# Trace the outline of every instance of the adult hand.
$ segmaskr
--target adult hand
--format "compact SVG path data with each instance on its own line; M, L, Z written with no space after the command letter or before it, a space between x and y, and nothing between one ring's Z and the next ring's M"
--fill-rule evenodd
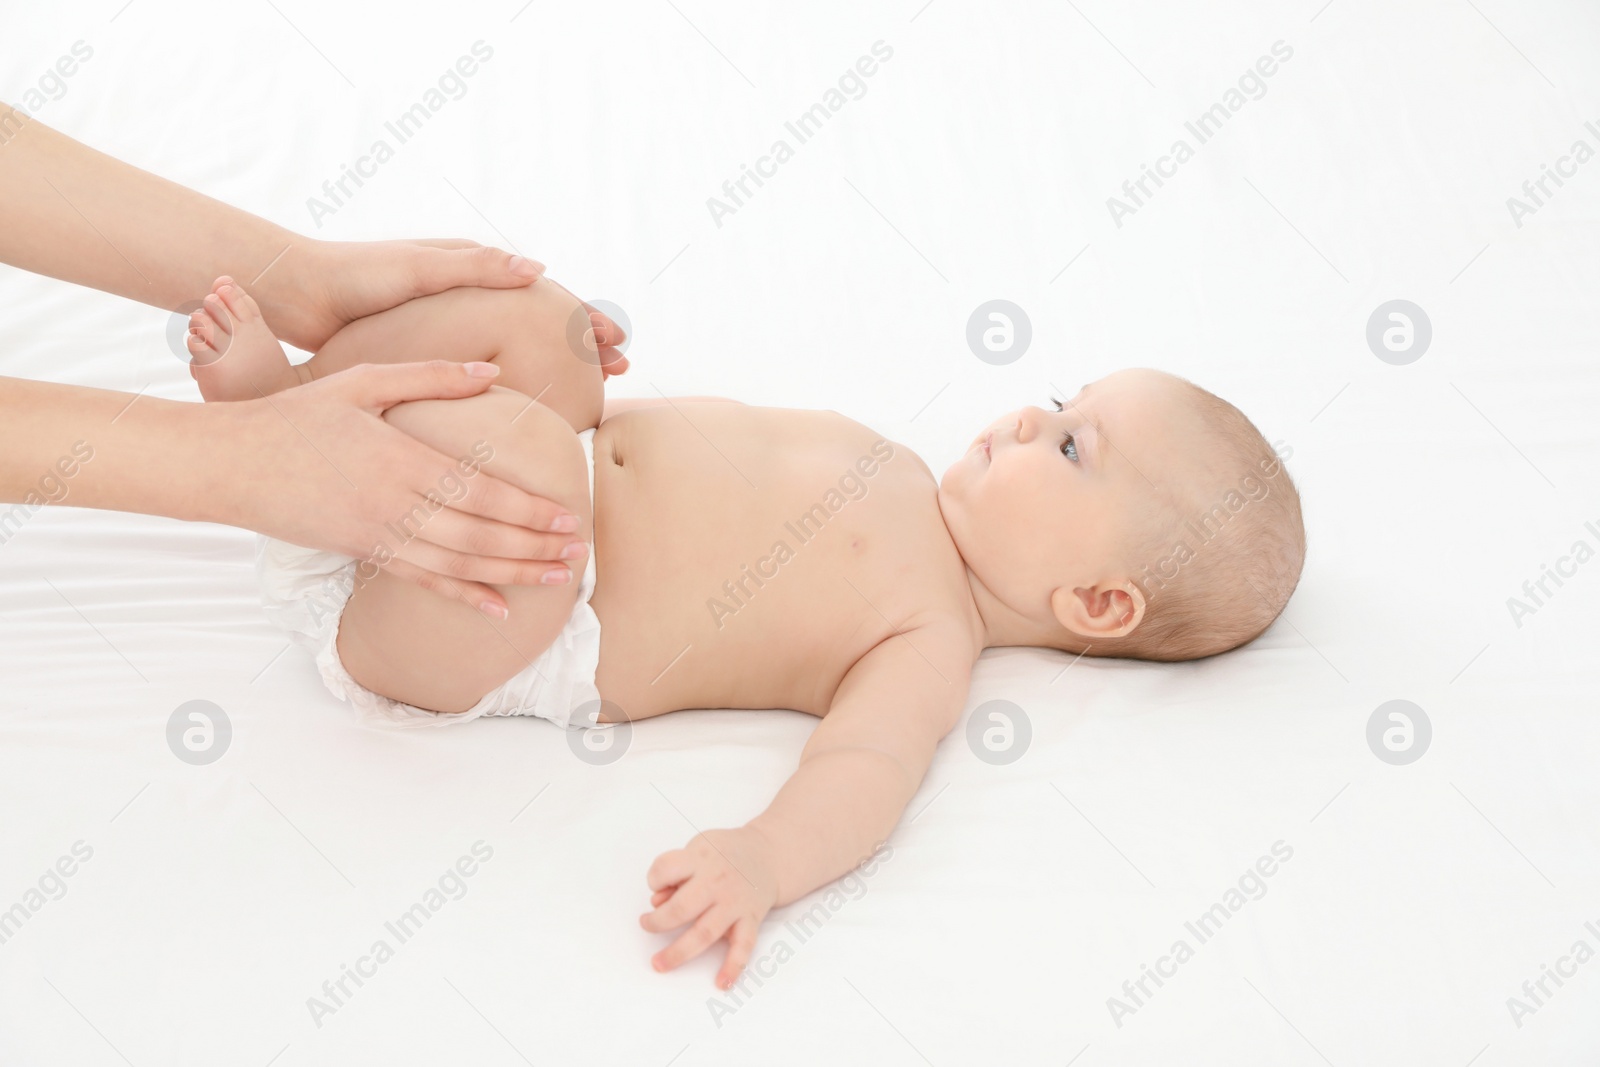
M512 288L524 286L542 278L544 264L460 238L371 242L315 242L304 246L303 263L282 263L273 269L285 271L279 290L269 286L265 297L257 297L269 327L282 339L307 351L317 351L338 329L357 319L389 309L411 299L457 287ZM604 377L625 372L629 363L620 348L627 336L611 318L585 302L598 348ZM292 246L286 260L297 250Z
M326 242L298 239L262 279L255 289L267 323L278 337L304 350L315 352L336 332L351 321L389 309L411 299L462 286L513 288L526 286L543 276L543 263L464 240L405 240L370 242Z
M218 276L230 275L246 282L275 335L300 348L314 352L345 324L418 297L460 286L515 288L535 282L544 270L538 262L463 240L328 242L308 238L97 152L0 102L0 133L5 134L5 165L0 170L0 261L172 310L202 297ZM601 364L614 374L627 364L620 358L621 330L596 312L607 336ZM120 255L105 255L107 245Z
M258 400L204 405L219 418L219 436L229 443L208 510L218 520L291 542L372 561L398 577L463 601L494 617L506 617L505 599L486 584L538 584L546 572L567 567L557 557L574 539L577 517L554 503L530 495L480 470L463 477L460 458L439 453L385 422L381 413L402 401L473 396L491 386L499 369L488 363L435 362L360 366ZM418 526L413 517L419 507L432 516Z

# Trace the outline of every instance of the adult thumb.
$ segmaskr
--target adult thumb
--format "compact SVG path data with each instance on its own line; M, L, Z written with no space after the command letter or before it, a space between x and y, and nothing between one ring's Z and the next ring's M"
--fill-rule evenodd
M365 364L350 368L322 380L336 385L357 405L377 413L407 401L433 399L453 399L480 394L492 386L501 369L493 363L483 362L460 363L448 360L432 360L423 362L400 364Z
M420 243L413 245L411 268L415 296L429 295L457 287L470 286L486 288L513 288L525 286L541 277L545 269L542 263L492 247L476 246L454 248Z

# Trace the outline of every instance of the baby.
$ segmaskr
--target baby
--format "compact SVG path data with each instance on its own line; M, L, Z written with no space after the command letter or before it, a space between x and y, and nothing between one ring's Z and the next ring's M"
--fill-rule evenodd
M888 836L926 773L938 743L962 718L974 662L986 647L1031 645L1090 655L1180 661L1224 652L1257 637L1281 612L1300 575L1305 542L1298 495L1276 452L1237 408L1180 378L1152 370L1123 370L1045 405L1020 407L988 424L940 479L911 451L834 412L767 408L710 398L604 400L599 356L582 303L548 279L522 290L452 289L349 324L307 362L293 368L248 294L224 278L191 323L193 372L207 401L266 395L360 363L447 359L494 364L500 385L473 399L400 403L383 417L443 453L461 457L461 482L484 470L579 516L573 572L548 585L503 587L510 617L496 622L463 601L395 578L366 562L264 541L259 559L270 612L310 647L331 690L368 715L401 723L450 723L485 715L533 715L591 730L689 708L796 709L820 718L794 772L765 811L740 828L712 830L657 858L646 875L654 896L640 923L654 933L690 926L652 960L667 971L726 938L730 945L716 982L729 989L750 957L764 915L847 873ZM395 528L414 530L440 510L422 500Z

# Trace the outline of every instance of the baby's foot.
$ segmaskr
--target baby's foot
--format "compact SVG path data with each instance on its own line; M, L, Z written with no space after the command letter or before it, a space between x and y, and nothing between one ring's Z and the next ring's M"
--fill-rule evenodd
M228 276L217 278L212 293L206 296L203 307L191 315L187 346L191 356L190 371L206 401L231 401L252 399L302 384L279 342L267 327L254 300Z

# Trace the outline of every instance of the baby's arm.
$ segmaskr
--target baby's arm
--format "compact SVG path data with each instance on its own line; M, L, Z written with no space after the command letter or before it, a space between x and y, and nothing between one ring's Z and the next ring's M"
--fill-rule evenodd
M688 847L659 856L647 874L655 910L640 918L645 929L662 932L693 921L694 925L652 961L658 970L670 970L727 936L731 946L717 982L729 989L749 958L763 918L772 907L788 904L849 871L872 853L891 832L924 777L938 743L959 718L969 686L973 649L954 624L930 624L892 636L865 654L843 678L828 712L804 748L799 766L765 812L738 830L716 830L697 836Z

